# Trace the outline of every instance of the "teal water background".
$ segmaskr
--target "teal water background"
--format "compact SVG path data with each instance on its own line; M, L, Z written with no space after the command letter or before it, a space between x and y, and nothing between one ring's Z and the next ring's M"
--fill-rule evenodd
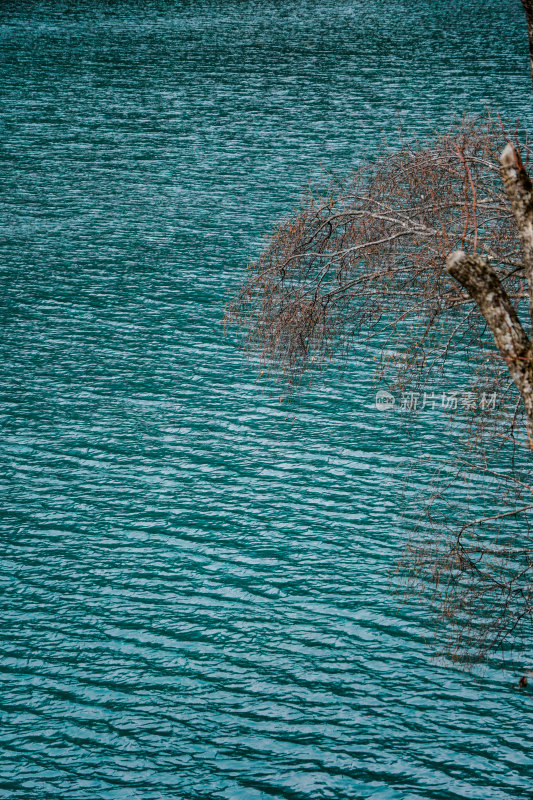
M361 364L310 388L294 408L278 400L278 393L257 383L233 332L223 338L222 311L275 219L292 208L314 169L344 173L383 138L398 141L398 122L423 134L459 113L493 108L531 128L533 110L524 22L519 0L367 0L182 2L3 2L0 12L1 105L0 380L1 598L0 797L21 800L175 800L183 798L245 800L469 798L479 800L532 797L532 700L512 688L518 675L508 668L469 674L433 661L425 609L399 605L388 581L405 534L398 522L399 478L393 469L406 447L402 431L374 410L370 370ZM439 454L446 445L430 429L422 447Z

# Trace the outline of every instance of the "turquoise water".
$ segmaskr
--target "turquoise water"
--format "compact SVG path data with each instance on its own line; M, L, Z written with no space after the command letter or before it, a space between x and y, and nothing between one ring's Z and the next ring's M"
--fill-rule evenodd
M497 109L531 127L533 111L522 10L518 0L391 0L296 2L124 2L4 3L0 12L2 205L0 254L1 294L0 436L1 490L0 797L39 800L308 799L530 798L532 757L531 699L513 689L518 674L509 666L468 674L432 660L431 629L424 609L399 604L389 579L405 533L397 521L400 476L393 469L408 446L401 429L374 411L370 368L356 359L345 374L309 388L295 406L279 401L280 388L258 384L233 332L222 337L222 309L276 218L293 207L313 169L344 172L383 137L398 141L398 123L424 133L465 110ZM430 453L442 452L443 443L429 430L422 446Z

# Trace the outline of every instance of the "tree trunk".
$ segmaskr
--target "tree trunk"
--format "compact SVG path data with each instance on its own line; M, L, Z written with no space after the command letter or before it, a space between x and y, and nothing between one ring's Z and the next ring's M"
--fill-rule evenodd
M533 343L523 327L516 311L498 276L486 259L474 254L467 254L460 250L449 255L446 265L448 271L467 291L477 305L488 324L502 358L507 364L511 377L519 391L524 403L529 441L533 449ZM531 330L533 330L533 185L517 151L509 142L500 155L500 173L515 219L521 244L524 271L528 289ZM533 41L533 0L522 0L527 14L530 48Z
M449 256L446 265L448 271L453 278L464 287L478 306L490 329L501 356L508 366L509 372L523 400L526 414L529 439L533 447L533 347L503 286L494 270L486 260L476 255L468 255L460 249Z

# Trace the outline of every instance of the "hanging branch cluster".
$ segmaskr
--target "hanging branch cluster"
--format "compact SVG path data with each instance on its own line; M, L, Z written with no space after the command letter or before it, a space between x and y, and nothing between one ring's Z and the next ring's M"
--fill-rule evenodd
M385 330L398 341L407 323L420 322L417 341L410 340L403 362L405 374L413 379L421 365L443 365L447 356L453 356L453 342L472 343L475 351L479 350L480 318L472 312L474 298L464 292L443 267L448 255L459 249L483 261L505 289L509 301L520 302L525 273L513 210L501 183L498 156L507 143L507 135L492 121L477 123L466 120L428 146L412 145L363 165L343 183L333 183L320 195L309 194L296 212L280 222L266 250L249 267L249 278L230 308L228 318L237 320L245 329L248 345L268 362L279 366L292 378L296 378L313 363L321 363L349 348ZM461 260L458 256L450 265L458 270Z
M345 181L332 181L323 192L309 192L298 209L278 224L266 249L250 267L247 281L229 308L228 318L242 325L249 348L296 380L312 365L323 364L338 354L356 351L373 338L384 353L393 341L403 358L396 360L393 380L403 388L421 385L450 364L475 364L474 381L490 380L513 391L519 412L509 416L509 436L513 439L520 414L525 419L530 438L533 431L533 349L531 339L533 304L533 190L515 133L512 137L500 123L490 119L484 121L464 119L429 144L411 143L394 153L386 152L362 166ZM421 586L432 588L443 618L452 624L455 653L485 653L503 642L532 612L531 576L533 557L528 525L533 491L527 478L518 479L510 466L491 479L484 452L483 479L500 502L500 510L477 519L463 504L452 513L443 511L443 491L437 491L425 509L425 536L409 551L406 565ZM470 464L460 475L470 477L480 466ZM528 144L522 144L526 165L530 154Z

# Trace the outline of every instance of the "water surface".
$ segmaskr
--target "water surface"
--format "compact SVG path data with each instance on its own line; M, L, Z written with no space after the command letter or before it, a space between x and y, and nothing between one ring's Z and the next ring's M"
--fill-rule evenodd
M124 2L112 4L94 2L4 3L0 15L2 73L0 303L1 601L0 796L22 800L170 800L188 798L242 800L343 798L500 800L530 796L532 756L531 702L512 688L516 675L510 668L469 675L433 662L425 610L401 606L390 590L389 576L403 541L397 521L399 489L395 467L408 446L400 428L374 410L369 367L356 359L344 375L315 385L292 408L257 382L233 335L222 337L222 309L276 218L293 207L313 169L343 173L382 139L398 142L398 125L424 133L449 122L453 114L491 107L531 128L533 113L524 25L519 0L391 0L328 0L301 2ZM429 427L423 447L438 454L444 446Z

